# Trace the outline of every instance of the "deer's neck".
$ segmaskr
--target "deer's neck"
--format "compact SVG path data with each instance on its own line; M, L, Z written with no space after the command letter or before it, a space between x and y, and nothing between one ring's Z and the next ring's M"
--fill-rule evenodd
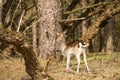
M67 46L65 42L63 43L61 43L61 48L65 49Z
M67 46L65 41L61 42L61 51L64 52L64 50L65 50Z

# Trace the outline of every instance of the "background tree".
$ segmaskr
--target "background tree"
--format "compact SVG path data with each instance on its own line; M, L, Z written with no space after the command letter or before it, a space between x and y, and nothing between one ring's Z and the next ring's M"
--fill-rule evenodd
M120 36L120 18L119 20L120 15L117 15L115 19L115 25L114 38L115 39L114 42L114 48L116 52L119 52L120 50L120 45L119 44L120 38L119 34Z
M37 16L37 10L36 12L35 8L37 5L36 6L36 1L32 0L25 0L27 1L19 0L6 0L6 2L4 2L3 8L2 12L3 10L2 20L3 26L4 28L8 28L10 30L14 31L19 32L27 36L29 41L30 41L31 45L29 46L32 46L32 40L36 38L31 39L33 38L31 38L32 34L32 29L31 27L35 25L30 25L36 20ZM33 11L34 9L34 13Z
M104 28L100 30L99 34L100 46L99 51L101 52L105 52L105 36L103 35L107 35L105 33L105 29Z
M2 5L3 1L1 0L0 1L0 25L2 25Z
M58 20L62 19L62 10L61 8L62 4L61 0L51 0L53 1L47 0L38 0L38 7L39 13L38 11L39 19L40 19L39 22L39 36L40 34L39 39L39 52L41 57L46 58L48 54L49 55L56 55L56 57L61 54L60 53L56 51L59 51L59 43L61 42L57 43L56 42L57 33L61 33L62 32L62 28Z
M82 19L81 17L85 17L85 19L90 18L91 18L93 19L90 24L92 24L96 19L96 18L100 16L101 15L97 16L95 15L101 14L109 8L111 8L108 6L112 6L113 7L114 5L114 9L116 4L116 6L120 3L116 3L119 1L115 0L117 1L110 1L110 4L109 1L100 1L100 2L96 0L94 1L90 1L89 4L93 4L94 5L85 7L74 9L71 11L67 11L63 13L66 15L76 13L77 13L85 9L87 9L85 13L78 16L77 19L73 19L69 20L71 19L67 20L63 20L65 21L69 21L70 22L71 21L73 25L72 26L71 28L75 27L74 28L80 23L81 23ZM99 45L98 42L93 46ZM103 11L102 8L106 9ZM99 46L96 48L100 48L100 46ZM102 26L106 26L104 25L99 25ZM92 18L93 16L95 18ZM102 44L101 42L100 44ZM107 22L106 23L107 25Z
M113 37L114 33L115 25L115 21L113 17L112 19L110 19L109 23L108 27L109 26L108 32L108 36L106 37L108 37L106 41L106 52L110 53L114 52L114 35Z

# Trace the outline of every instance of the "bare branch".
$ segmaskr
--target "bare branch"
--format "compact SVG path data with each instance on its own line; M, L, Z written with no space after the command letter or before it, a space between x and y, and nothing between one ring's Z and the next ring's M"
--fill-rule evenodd
M65 19L59 21L61 22L67 22L79 20L85 20L84 16L83 18L79 18L71 19Z
M113 2L101 2L97 4L86 6L72 11L67 11L63 13L66 14L72 14L72 13L80 11L86 9L91 8L102 5L106 5L115 4L119 2L117 1Z
M120 7L119 6L115 8L110 8L108 9L99 16L101 17L98 17L96 21L89 27L85 35L84 34L80 40L84 41L85 42L89 42L89 40L95 37L95 36L102 27L103 27L105 26L101 24L106 24L108 19L109 19L115 15L120 13Z
M21 24L23 16L24 16L25 10L22 11L24 12L22 12L20 20L19 20L17 32L19 32L19 31Z

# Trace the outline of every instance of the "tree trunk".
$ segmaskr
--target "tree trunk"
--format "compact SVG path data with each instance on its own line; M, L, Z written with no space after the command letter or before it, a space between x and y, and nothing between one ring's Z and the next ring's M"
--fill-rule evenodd
M101 29L99 35L101 36L99 38L100 42L100 46L99 51L101 52L105 52L105 41L104 37L105 33L104 35L104 29Z
M2 21L2 0L0 0L0 27L1 29Z
M40 65L38 60L35 54L32 49L33 48L29 46L24 36L18 33L10 31L4 29L0 29L0 43L2 43L10 45L14 45L16 47L17 51L21 53L25 61L26 71L32 78L32 80L44 80L46 78L50 78L50 80L52 80L52 78L51 78L47 75L46 74L42 74L43 69Z
M3 0L4 4L3 7L3 11L2 9L3 13L2 18L3 25L4 27L8 27L9 23L11 20L11 16L10 11L11 13L11 7L13 3L13 0Z
M89 19L85 19L87 20L83 20L82 23L82 35L86 35L84 34L86 33L88 28L90 24L89 25L90 21ZM82 7L84 7L88 5L88 0L83 0L81 1ZM90 41L89 51L92 52L93 50L92 45L92 41ZM87 12L85 11L87 10L83 10L83 13Z
M60 54L56 51L60 50L58 48L59 45L56 43L56 39L57 35L56 33L60 33L62 32L62 28L59 22L57 21L60 20L62 16L61 13L61 2L62 4L61 0L51 0L53 1L49 0L38 0L39 17L41 19L39 23L39 30L40 28L39 35L40 35L39 40L39 48L40 56L44 58L46 58L48 54L49 55L55 55Z
M113 39L114 34L115 22L116 21L112 18L113 19L110 19L108 27L109 28L108 30L108 34L107 38L108 36L106 43L106 52L110 53L114 51L114 47L113 43L114 37Z

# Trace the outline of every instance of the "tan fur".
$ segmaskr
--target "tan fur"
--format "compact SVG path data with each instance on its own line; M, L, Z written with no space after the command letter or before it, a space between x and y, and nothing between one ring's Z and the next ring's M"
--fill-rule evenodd
M65 37L62 35L61 34L58 38L59 41L63 41L61 44L61 51L63 55L67 57L67 60L66 69L69 69L70 67L70 60L71 54L75 55L77 59L78 63L77 70L77 72L79 72L80 62L80 55L83 54L85 64L88 72L89 72L89 69L87 63L86 57L86 53L85 50L86 52L86 47L90 46L89 45L88 43L83 45L82 42L78 41L72 42L71 44L67 45L63 38Z

